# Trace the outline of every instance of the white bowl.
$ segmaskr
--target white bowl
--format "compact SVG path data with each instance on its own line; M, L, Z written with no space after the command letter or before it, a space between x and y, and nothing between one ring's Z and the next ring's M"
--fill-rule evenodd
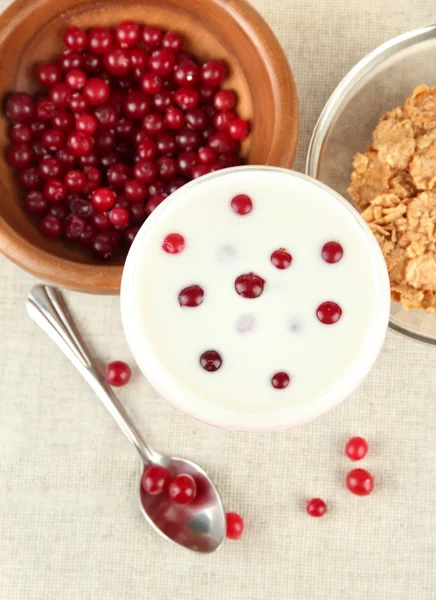
M284 429L309 421L323 414L347 398L369 372L380 351L387 329L389 314L389 283L383 256L373 235L356 210L338 194L324 185L304 175L283 169L250 166L230 169L214 173L193 181L178 190L158 207L140 229L127 257L121 284L121 312L124 329L129 346L136 361L144 375L161 395L184 412L202 421L228 430L251 431L268 431ZM253 180L257 173L285 176L296 189L307 189L307 185L314 186L324 194L327 200L340 203L357 222L364 236L371 270L375 273L374 300L374 316L362 342L348 369L340 380L304 403L261 412L242 412L207 400L176 379L156 355L143 327L139 307L138 282L141 260L154 229L168 213L185 201L191 191L202 186L208 187L211 181L227 178L226 185L234 178Z

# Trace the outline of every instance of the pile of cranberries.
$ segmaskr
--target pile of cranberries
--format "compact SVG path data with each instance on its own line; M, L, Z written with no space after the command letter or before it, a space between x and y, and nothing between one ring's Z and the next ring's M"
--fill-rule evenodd
M57 60L36 65L35 78L44 90L32 96L23 92L11 94L6 100L5 111L12 124L10 131L11 144L7 150L7 162L16 169L18 182L25 193L24 211L40 219L40 231L51 239L63 238L86 248L99 258L108 259L130 246L140 226L151 212L170 194L190 180L223 168L240 164L240 142L248 135L249 125L235 113L236 97L233 91L220 88L228 72L222 60L211 59L201 63L191 54L183 50L183 39L178 33L127 21L112 29L96 27L86 31L78 27L70 27L64 34L66 49Z

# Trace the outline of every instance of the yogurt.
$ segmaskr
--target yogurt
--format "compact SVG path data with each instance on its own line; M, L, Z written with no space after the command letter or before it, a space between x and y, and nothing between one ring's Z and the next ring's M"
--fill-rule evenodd
M179 189L154 212L138 233L127 260L122 285L122 315L127 338L139 366L158 391L183 410L207 422L227 428L245 430L280 429L312 419L344 399L367 374L382 345L389 318L389 284L383 257L371 232L353 208L332 190L302 175L290 171L264 167L240 167L208 175Z

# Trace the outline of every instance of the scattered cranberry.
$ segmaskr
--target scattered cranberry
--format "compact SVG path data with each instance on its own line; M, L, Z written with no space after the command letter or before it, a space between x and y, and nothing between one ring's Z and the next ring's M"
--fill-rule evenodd
M351 460L355 461L360 460L366 456L368 449L368 444L364 438L360 437L353 437L347 442L345 450L346 454Z
M185 288L179 293L178 300L181 307L196 307L203 303L204 295L204 290L200 286L196 285L192 285Z
M158 495L164 492L168 487L170 479L170 474L166 469L158 465L150 465L144 471L141 483L142 487L147 494L152 495Z
M258 298L262 294L264 290L265 280L259 276L253 273L249 273L238 276L235 282L235 288L237 293L244 298L251 299Z
M177 254L183 251L185 247L185 240L183 236L177 233L171 233L166 236L162 244L162 247L165 252L169 254Z
M245 215L251 212L253 205L252 201L250 197L244 194L241 194L234 197L231 201L231 206L234 211L235 212L240 215Z
M313 498L307 502L306 509L307 513L311 516L316 518L321 517L326 513L327 509L327 505L322 499L318 498Z
M226 534L227 538L235 540L240 538L243 532L244 528L244 523L242 518L239 514L230 512L226 514Z
M178 504L187 504L193 501L197 492L197 487L194 478L188 474L179 474L170 481L168 488L168 495L172 501Z
M338 242L332 241L328 242L323 246L321 254L325 262L332 264L339 262L343 256L344 251L341 245Z
M328 301L321 304L318 308L316 313L318 318L320 322L326 325L336 324L340 319L342 315L342 310L338 304L332 301Z
M125 362L121 361L115 361L108 364L105 371L105 376L106 382L110 385L118 387L122 386L128 383L130 379L131 375L131 371L129 366Z
M277 269L282 270L287 269L291 265L292 261L292 257L290 253L283 249L279 249L272 253L270 258L272 263Z
M290 382L290 378L288 374L284 372L277 372L279 373L274 374L271 380L272 386L276 389L284 389L288 386Z
M203 353L200 357L200 364L203 369L209 372L215 372L221 367L222 363L222 359L220 355L217 351L213 350L208 350Z
M372 476L367 470L358 468L359 469L355 469L348 473L346 480L346 484L348 488L352 493L360 496L364 496L370 494L374 487L374 481Z

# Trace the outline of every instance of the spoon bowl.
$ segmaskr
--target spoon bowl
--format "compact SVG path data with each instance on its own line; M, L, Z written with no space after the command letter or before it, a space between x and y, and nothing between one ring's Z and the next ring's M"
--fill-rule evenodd
M57 289L49 286L37 285L31 291L28 297L26 306L28 314L57 345L69 359L100 399L139 454L142 465L142 472L152 464L159 465L167 469L172 477L181 474L189 474L195 479L197 490L195 498L188 504L183 505L172 502L167 494L149 495L139 486L140 502L144 516L153 528L165 538L190 550L207 553L217 550L224 540L226 532L226 523L224 510L220 496L213 482L202 468L193 462L182 458L168 457L157 452L146 443L122 405L106 382L99 368L91 357Z

